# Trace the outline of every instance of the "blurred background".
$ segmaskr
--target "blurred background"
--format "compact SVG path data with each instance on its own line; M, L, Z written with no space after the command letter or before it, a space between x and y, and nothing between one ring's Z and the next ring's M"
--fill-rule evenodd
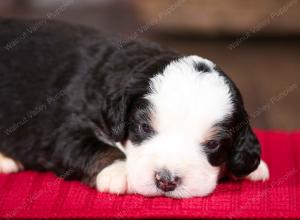
M257 128L268 129L291 130L300 128L300 0L227 0L223 1L215 0L0 0L0 17L34 18L63 20L73 23L78 23L96 27L123 37L124 41L135 39L144 39L158 42L165 46L186 54L196 54L212 60L220 66L237 84L243 95L246 107L250 116L251 124Z

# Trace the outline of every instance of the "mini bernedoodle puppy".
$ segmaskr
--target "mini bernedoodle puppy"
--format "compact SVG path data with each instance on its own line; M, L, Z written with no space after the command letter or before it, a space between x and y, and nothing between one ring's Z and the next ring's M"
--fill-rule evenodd
M120 194L129 193L136 193L148 196L165 196L179 198L208 195L214 190L221 176L226 175L236 178L244 177L250 180L266 180L269 176L268 166L260 159L260 145L250 126L241 95L237 87L227 75L214 63L197 55L188 56L164 49L153 43L138 41L119 42L96 30L86 27L51 21L43 23L36 21L21 21L6 19L0 19L0 77L0 126L1 130L0 149L0 173L10 173L22 170L51 171L66 179L79 180L100 191Z

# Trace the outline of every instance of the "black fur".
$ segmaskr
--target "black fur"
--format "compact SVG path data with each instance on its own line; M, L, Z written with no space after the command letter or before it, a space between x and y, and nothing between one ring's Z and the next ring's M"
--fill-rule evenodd
M204 63L195 63L194 66L197 71L202 72L210 72L211 71L209 67Z
M69 25L58 22L48 22L30 35L27 30L28 26L32 26L38 21L27 21L5 20L1 19L0 24L0 99L1 103L0 120L1 125L0 152L20 162L25 168L43 171L49 170L67 179L77 179L94 186L96 174L117 159L124 159L125 155L105 141L99 140L99 136L103 136L110 141L117 142L123 142L128 138L138 144L153 134L151 128L140 129L141 124L147 124L147 118L143 113L143 109L148 105L142 97L146 94L150 78L163 70L166 65L183 56L171 51L162 49L156 44L133 41L120 45L110 37L104 36L98 31L86 27ZM260 148L256 138L248 124L233 132L228 132L247 119L240 93L233 83L222 71L218 69L228 80L234 101L236 110L232 117L222 124L226 134L221 135L220 142L222 146L215 152L208 152L208 156L211 163L217 166L225 162L234 175L241 176L248 174L256 168L259 162ZM203 72L209 72L205 64L199 64L194 67ZM28 36L24 39L19 38L26 31ZM17 39L16 44L10 48L11 42Z
M226 78L226 82L229 86L234 106L234 111L232 115L222 122L215 125L219 131L216 135L216 139L220 142L220 146L217 151L212 152L208 152L209 159L212 165L219 166L225 162L226 165L231 174L237 177L243 177L247 175L253 171L258 167L260 161L261 149L260 145L250 126L247 112L245 110L243 100L239 90L230 78L218 67L214 68L221 75Z
M103 36L97 31L86 27L69 25L58 22L49 22L10 49L6 48L9 42L19 38L28 26L32 26L38 21L30 21L0 20L0 44L1 48L0 63L0 71L1 75L0 88L1 109L0 114L1 127L0 152L22 163L25 169L31 169L43 171L50 170L69 179L78 179L93 185L95 176L100 171L115 160L126 157L118 149L99 141L95 132L100 129L113 141L122 141L126 139L128 123L127 117L130 113L131 106L146 92L147 84L150 77L162 70L166 64L179 57L176 53L162 49L155 43L129 42L120 47L117 42ZM67 171L69 176L63 176ZM35 114L30 113L36 109Z

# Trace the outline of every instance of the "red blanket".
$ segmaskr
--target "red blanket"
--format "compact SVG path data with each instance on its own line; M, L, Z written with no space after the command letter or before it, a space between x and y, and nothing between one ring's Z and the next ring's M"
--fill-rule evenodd
M16 174L6 175L0 174L0 218L58 218L73 217L88 218L105 217L126 218L157 217L185 217L244 218L300 218L300 132L287 133L281 132L269 132L257 131L263 150L263 159L269 164L271 179L265 183L244 181L236 182L231 181L220 183L215 192L210 196L203 198L184 199L180 200L160 197L152 198L147 198L137 195L119 196L99 193L76 181L68 182L57 178L50 173L23 172Z

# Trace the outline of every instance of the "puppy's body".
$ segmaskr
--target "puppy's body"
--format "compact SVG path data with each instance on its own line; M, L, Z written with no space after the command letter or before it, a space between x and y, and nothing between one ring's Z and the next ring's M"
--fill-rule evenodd
M0 94L1 106L1 137L0 152L21 162L25 169L46 170L53 170L60 176L69 169L73 170L67 178L90 179L103 168L118 158L124 158L123 154L116 149L100 142L95 134L99 128L109 136L113 136L110 126L118 127L123 125L114 125L112 121L117 115L108 108L114 108L127 91L128 86L135 83L136 78L149 78L163 67L152 63L153 57L158 56L156 62L166 63L175 58L174 53L164 52L155 44L145 45L138 44L124 45L124 49L118 49L116 42L110 40L103 37L98 33L89 29L56 23L48 23L9 50L4 48L9 42L20 37L25 30L37 21L30 22L2 21L0 25L1 29L0 37L1 51L0 69L1 73L1 90Z
M157 169L172 169L170 164L162 162L162 167L146 165L136 159L137 155L143 158L147 151L143 151L146 145L151 145L151 140L157 148L163 140L166 152L170 151L168 137L176 142L172 145L180 152L179 142L182 147L189 138L172 134L168 122L179 119L182 114L169 115L174 111L175 100L181 102L181 94L193 87L194 91L187 92L186 98L194 92L198 92L198 86L188 85L194 81L187 79L206 72L217 72L218 76L208 80L206 85L217 86L216 93L208 98L203 108L225 108L212 114L210 120L204 110L196 121L193 115L188 124L176 123L190 133L204 132L198 142L204 143L211 127L221 123L222 130L235 128L247 118L239 92L229 78L213 64L197 57L186 58L174 52L161 49L157 44L136 42L118 45L116 41L103 36L97 31L84 27L67 25L55 22L49 22L31 34L26 29L37 21L20 22L11 20L1 20L0 25L0 44L1 48L0 63L1 80L0 85L0 123L1 127L0 152L4 157L13 159L20 168L44 171L52 171L66 179L77 179L97 187L100 191L125 192L128 187L130 191L148 195L163 195L167 186L158 186L162 191L155 189L155 183L145 190L145 185L137 183L141 177L135 178L140 172L151 172L144 178L148 180L157 177ZM202 149L200 158L191 159L188 155L197 153L193 147L185 149L190 152L181 156L186 160L190 159L191 167L183 164L186 169L203 164L209 174L214 171L211 185L203 190L188 189L188 193L170 193L165 195L177 197L184 197L207 194L213 190L221 166L226 166L235 176L244 176L255 170L259 163L260 149L258 143L249 126L232 132L227 132L223 149L216 152L204 154ZM187 72L192 72L189 77L180 75L176 82L172 84L172 74L166 71L173 72L172 66ZM188 129L192 122L199 123L208 117L206 126L199 126L197 131ZM115 147L115 143L123 145L128 153L127 163L125 154ZM149 122L141 135L139 124L146 119ZM166 86L174 89L174 101L168 94L170 89ZM195 109L200 110L197 100L193 100ZM175 64L178 59L188 65ZM157 118L149 114L154 108ZM199 177L196 182L186 185L196 187ZM183 171L171 161L179 173ZM27 38L20 38L23 32L27 33ZM141 171L135 169L135 164L140 165ZM152 152L148 150L148 154L157 154L159 150ZM165 73L164 77L156 78L161 73ZM161 135L161 129L169 135ZM156 132L160 138L152 138ZM232 145L244 145L235 149ZM180 95L176 94L176 89L181 90ZM180 176L180 182L185 182L184 178ZM227 103L222 106L213 103ZM247 154L239 154L245 149ZM16 39L15 45L9 44ZM174 155L175 161L179 155ZM127 180L128 171L130 180ZM201 90L205 93L209 90ZM143 166L149 167L143 170Z

